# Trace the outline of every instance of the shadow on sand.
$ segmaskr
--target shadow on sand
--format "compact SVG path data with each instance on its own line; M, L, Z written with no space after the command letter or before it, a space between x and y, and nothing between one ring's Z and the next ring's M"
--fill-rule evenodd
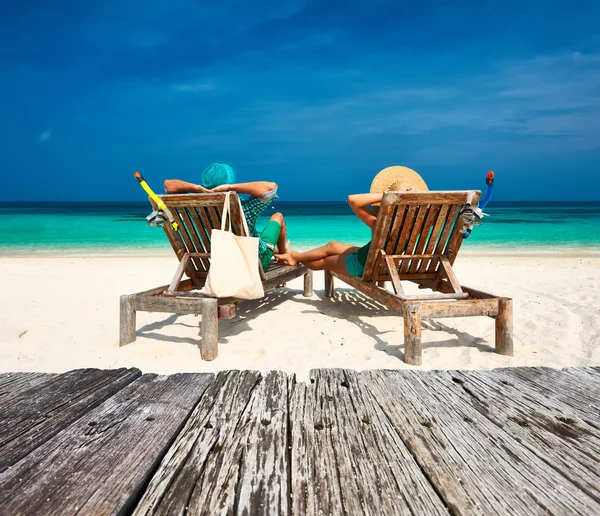
M301 303L308 307L301 313L308 314L319 313L328 317L349 322L361 329L363 333L374 341L374 348L400 360L404 360L403 343L391 344L383 337L391 330L380 331L375 325L366 322L365 318L384 317L396 314L383 305L354 289L337 287L335 299L326 299L323 289L315 291L317 298L304 298L301 290L283 289L272 290L262 299L245 301L239 305L235 319L219 321L219 344L228 343L230 338L252 330L250 323L256 318L285 302ZM195 325L180 321L181 315L173 314L163 319L146 325L137 330L137 336L166 342L189 343L199 347L201 317ZM441 341L423 342L423 349L451 347L474 347L483 353L493 353L494 349L483 339L448 326L438 320L424 319L422 323L423 329L446 332L456 337ZM198 329L198 338L180 337L161 334L160 330L173 324ZM398 324L402 325L402 319L398 313Z

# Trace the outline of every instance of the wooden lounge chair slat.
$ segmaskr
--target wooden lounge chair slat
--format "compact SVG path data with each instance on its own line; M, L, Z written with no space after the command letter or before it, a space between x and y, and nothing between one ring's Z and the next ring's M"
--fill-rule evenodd
M170 208L175 207L183 207L198 206L198 200L200 195L201 195L201 202L203 206L212 206L210 205L222 206L224 201L224 195L220 193L211 193L211 194L170 194L159 196L162 199L166 206Z
M209 206L206 208L208 212L213 223L212 224L213 229L218 229L218 230L222 229L221 226L221 214L222 204L220 210L219 207L212 205L214 206Z
M469 194L476 194L480 195L480 191L432 191L430 192L388 192L385 194L381 204L382 207L386 205L404 205L408 206L412 205L433 204L464 204Z
M177 290L179 285L181 281L186 267L189 261L189 254L185 254L181 261L171 282L167 291L169 293L173 293Z
M418 206L412 205L407 208L407 212L398 238L394 249L392 255L403 255L412 231L415 222ZM402 256L399 261L398 266L400 268L402 264Z
M186 209L187 208L180 208L178 212L182 221L185 223L185 227L196 253L201 253L206 251L201 241L200 237L192 220ZM192 259L196 267L200 271L207 272L209 268L209 264L207 260L203 258L196 257Z
M397 295L404 295L404 292L398 272L396 264L393 258L389 256L384 256L388 271L394 290Z
M424 253L429 254L433 253L441 230L446 219L449 210L451 206L447 204L440 205L436 220L428 240ZM416 272L425 273L428 269L430 262L428 258L421 261Z
M195 209L198 216L203 226L203 228L208 240L208 249L210 249L210 239L212 232L213 226L210 219L209 220L208 214L204 206L197 206Z
M176 209L172 209L171 212L175 221L179 224L180 230L176 232L176 236L178 237L185 252L185 253L192 252L196 251L191 242L188 235L183 222L179 214ZM191 277L198 277L197 273L201 271L194 262L190 261L186 269L186 273ZM166 223L163 227L167 227Z
M418 207L418 211L415 220L407 245L403 254L410 255L414 254L414 251L418 237L421 233L424 221L430 206L425 204ZM412 260L404 259L400 267L400 273L406 273Z
M204 227L203 222L200 217L198 212L195 207L191 207L186 209L187 212L194 224L196 232L199 237L201 241L204 252L210 254L210 239L207 235ZM203 263L205 266L206 271L208 271L210 264L210 259L203 259Z
M397 206L396 211L393 222L390 232L385 251L387 255L393 254L396 248L398 241L399 235L399 231L403 224L408 208L404 206Z
M205 220L205 229L208 233L210 239L213 232L212 231L215 227L215 223L213 222L213 218L209 210L208 206L201 205L203 206L197 206L197 210L201 220L204 222Z
M441 233L435 248L434 254L439 255L442 253L446 245L450 233L453 228L458 214L462 206L463 205L453 205L450 209L448 213L444 222L444 226ZM427 272L433 272L437 270L438 264L437 262L431 261L428 267Z
M393 215L395 208L393 205L381 205L375 226L372 240L362 277L367 281L371 279L376 272L377 274L381 261L381 256L378 251L378 249L383 248L386 242Z
M393 250L391 254L396 255L403 255L409 239L415 220L418 207L413 205L412 205L407 208L407 213L402 226L396 245Z
M390 256L397 260L408 259L408 260L417 259L428 259L437 258L437 256L432 254L402 254L400 255L388 255Z
M189 253L198 253L203 251L201 246L197 247L194 235L193 227L191 227L189 219L185 213L184 209L173 209L171 211L180 225L179 233L180 233ZM195 270L199 272L207 272L200 258L196 257L190 260L193 263Z
M462 292L458 293L454 292L446 293L438 293L432 294L421 294L404 296L404 299L409 300L415 301L434 300L459 300L468 298L468 294Z
M455 293L462 294L463 292L450 263L446 256L442 255L440 259L440 263L445 273L446 277L450 283Z
M422 254L428 242L428 239L433 228L433 226L441 207L440 205L431 205L427 215L427 217L423 225L420 237L414 250L414 254ZM411 264L408 272L413 273L417 271L422 260L413 260Z

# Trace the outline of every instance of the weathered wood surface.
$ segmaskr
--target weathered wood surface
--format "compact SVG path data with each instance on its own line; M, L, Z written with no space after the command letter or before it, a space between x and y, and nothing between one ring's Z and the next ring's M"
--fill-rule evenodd
M313 294L313 272L314 271L310 270L304 274L304 286L303 293L304 297L311 297Z
M218 303L217 299L209 298L201 299L202 306L201 311L202 315L201 326L201 340L200 344L201 352L201 358L208 361L213 360L217 357L218 353Z
M221 372L208 390L177 440L165 458L134 514L222 513L227 514L287 514L289 501L288 483L287 426L287 375L273 371L263 378L258 372Z
M527 392L539 393L544 398L557 401L569 406L571 411L579 417L598 421L600 417L600 373L596 368L596 375L587 375L588 368L568 368L562 370L538 367L531 368L508 368L495 371L495 375L508 385L518 385Z
M450 376L440 380L440 375L407 371L363 372L362 379L386 412L390 420L451 511L458 513L491 513L510 514L520 510L529 514L599 514L600 504L568 479L559 469L555 469L519 441L515 436L499 426L457 393L455 383ZM547 456L546 450L540 450L540 454ZM498 403L505 403L507 399L499 399Z
M476 190L470 191L442 191L414 192L409 191L401 192L390 191L385 193L381 205L382 209L385 205L402 203L404 205L431 204L441 203L445 204L466 203L469 199L473 199L472 203L476 205L482 191Z
M0 457L8 449L14 461L0 473L0 514L295 514L600 514L600 368L514 368L489 371L380 371L314 370L307 385L282 372L227 371L217 374L146 375L124 382L126 371L76 371L62 375L15 373L0 375L0 423L11 439L0 443ZM116 381L110 395L101 377ZM82 407L87 395L94 407ZM51 412L52 418L36 417Z
M498 312L495 321L495 348L497 353L509 356L513 356L514 352L513 347L513 305L511 299L502 298L498 300Z
M0 412L0 472L4 470L50 439L60 431L141 375L138 369L122 369L106 371L95 369L84 369L53 376L48 381L24 391Z
M404 330L404 360L407 364L414 365L422 365L422 344L421 319L422 315L420 303L415 304L406 304L403 314Z
M516 439L533 453L600 503L599 481L600 477L600 434L573 411L571 406L525 387L524 383L506 381L501 371L466 371L453 374L444 372L432 373L433 381L453 386L461 401L471 405L479 412Z
M447 514L446 508L370 391L361 383L357 372L337 370L319 370L311 372L311 384L290 383L291 457L292 514Z
M59 433L44 446L36 449L0 476L0 505L4 514L73 514L79 512L86 514L112 514L131 511L159 461L176 436L213 377L210 373L167 376L145 375L124 388L114 396L87 413L67 429Z
M55 376L54 374L40 373L5 373L0 375L0 412L4 411L6 407L13 403L14 399L22 395L23 392L37 386L45 383Z

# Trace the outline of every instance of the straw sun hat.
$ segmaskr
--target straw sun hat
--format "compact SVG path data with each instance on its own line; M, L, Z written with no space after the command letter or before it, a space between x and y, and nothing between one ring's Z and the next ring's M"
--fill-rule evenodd
M380 171L374 178L370 189L370 193L382 193L388 190L397 191L409 190L413 191L428 191L427 185L420 175L410 168L402 166L390 166Z

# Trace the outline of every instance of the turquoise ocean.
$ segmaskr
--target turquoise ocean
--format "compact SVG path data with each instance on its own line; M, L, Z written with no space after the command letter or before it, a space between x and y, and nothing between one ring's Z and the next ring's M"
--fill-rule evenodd
M127 252L171 250L161 228L148 227L145 218L150 211L148 203L142 202L122 203L108 202L90 202L86 203L5 203L0 206L0 255L40 253ZM600 252L600 201L575 203L527 202L491 202L485 210L490 216L485 217L481 226L475 227L464 248L479 252L534 252L538 251L579 252ZM268 212L281 211L287 220L289 237L294 249L307 249L334 240L361 245L369 240L369 231L352 213L346 202L276 202L258 222L259 229L266 221Z

